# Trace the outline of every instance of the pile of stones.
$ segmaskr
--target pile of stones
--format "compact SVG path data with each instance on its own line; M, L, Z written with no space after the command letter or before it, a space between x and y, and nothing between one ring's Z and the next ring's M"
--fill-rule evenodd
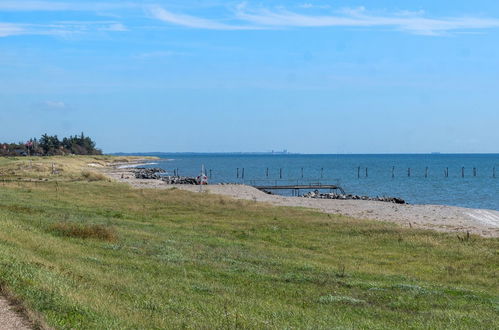
M192 177L172 176L164 176L160 179L164 182L168 184L184 184L197 185L199 184L197 179Z
M163 175L167 172L161 168L136 168L133 170L135 174L135 178L140 179L161 180L168 184L186 184L195 185L199 184L197 179L193 177L175 176L169 176Z
M320 193L317 189L316 191L310 192L302 196L306 198L323 199L351 200L362 200L377 201L394 203L399 204L406 204L406 202L402 199L394 197L382 197L376 196L378 197L361 196L349 194L324 193Z
M159 168L135 168L134 170L135 174L135 178L140 179L154 179L159 180L157 179L162 179L162 177L161 173L165 173L167 172L163 169Z

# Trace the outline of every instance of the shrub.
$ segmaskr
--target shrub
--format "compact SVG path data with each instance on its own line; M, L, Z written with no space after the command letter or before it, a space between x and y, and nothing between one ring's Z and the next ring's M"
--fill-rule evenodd
M52 231L61 236L87 239L90 238L108 241L114 241L117 239L117 235L115 229L111 227L102 225L92 224L81 224L65 222L59 222L51 225L51 231Z
M81 173L81 174L83 178L89 181L107 181L109 180L104 174L96 172L86 170Z

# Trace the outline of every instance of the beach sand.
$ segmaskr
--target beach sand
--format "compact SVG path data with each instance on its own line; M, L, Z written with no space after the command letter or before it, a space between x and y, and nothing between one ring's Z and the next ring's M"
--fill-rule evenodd
M109 167L103 170L106 175L118 181L127 183L137 188L145 188L168 189L176 188L194 192L200 191L242 199L268 203L279 206L304 207L319 210L326 213L338 214L355 218L394 222L406 227L425 229L447 232L475 234L486 237L499 237L499 211L478 209L473 209L441 205L418 205L398 204L383 202L356 200L340 200L314 199L299 197L290 197L266 194L250 186L233 184L223 185L208 185L203 187L191 185L170 185L158 180L150 180L136 179L133 172L126 168Z

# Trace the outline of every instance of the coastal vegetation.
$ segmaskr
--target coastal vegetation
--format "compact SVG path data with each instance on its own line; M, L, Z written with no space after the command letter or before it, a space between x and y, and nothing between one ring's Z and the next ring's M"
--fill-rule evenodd
M305 209L276 207L251 201L234 200L216 195L173 190L135 189L127 185L110 181L101 171L108 164L133 160L125 157L95 156L39 157L0 158L0 288L26 309L38 325L65 329L80 328L118 329L133 328L365 328L373 329L410 328L494 329L499 327L499 240L471 235L464 236L405 228L392 223L369 221L325 214Z
M71 154L76 155L101 155L102 151L96 148L96 143L89 137L82 133L79 135L64 137L61 141L57 135L51 136L44 134L39 138L41 139L33 138L24 143L23 142L15 143L0 143L0 156L42 156L65 155Z

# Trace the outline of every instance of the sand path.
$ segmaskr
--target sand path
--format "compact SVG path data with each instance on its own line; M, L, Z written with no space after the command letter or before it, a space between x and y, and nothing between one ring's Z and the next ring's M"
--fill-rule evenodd
M15 311L13 306L5 299L2 297L0 297L0 330L26 330L33 329L27 321L20 314Z

